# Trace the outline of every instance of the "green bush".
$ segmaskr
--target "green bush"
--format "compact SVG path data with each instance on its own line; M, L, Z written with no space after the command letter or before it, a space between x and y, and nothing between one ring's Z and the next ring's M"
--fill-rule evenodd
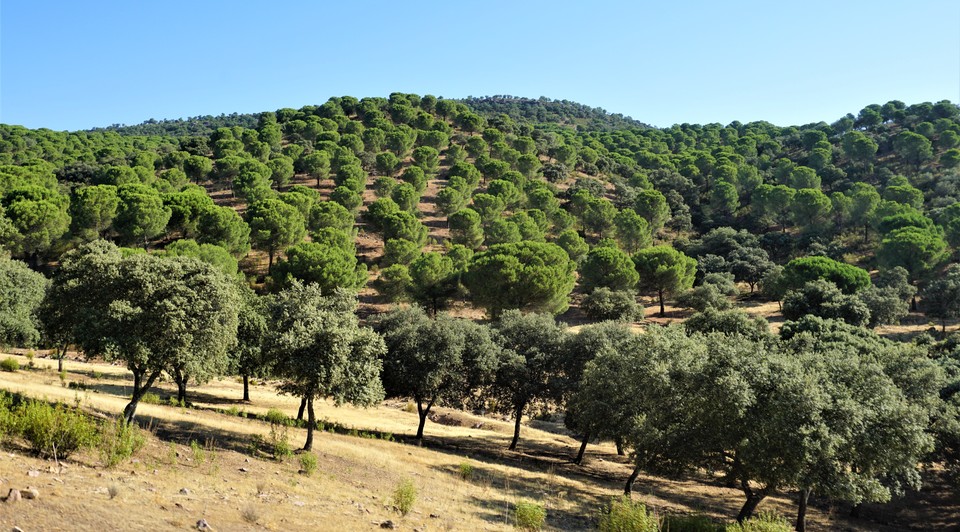
M667 514L662 519L661 529L665 532L723 532L725 527L716 523L708 517L703 515L689 515Z
M467 462L461 462L458 467L458 476L463 480L469 480L473 477L475 470L474 466Z
M19 362L15 359L11 357L8 357L0 361L0 370L7 372L14 372L18 371L20 367Z
M393 504L396 509L401 515L405 516L411 511L416 500L417 492L416 487L410 479L403 479L395 489L393 495Z
M12 410L12 396L0 390L0 443L2 443L8 434L15 433L17 429L14 416Z
M41 456L67 458L77 450L95 445L98 439L97 426L87 416L76 409L72 409L60 404L54 406L41 401L27 401L20 406L16 412L18 432L29 442L34 452Z
M158 394L149 392L143 394L140 401L146 404L156 405L161 404L162 400Z
M102 428L101 441L99 447L100 456L105 467L112 468L136 453L145 445L146 439L139 427L132 423L127 423L123 418L118 418L114 423L105 423Z
M601 532L658 532L660 528L658 519L654 514L648 511L642 502L632 501L629 496L622 496L618 498L613 498L607 507L601 513L598 528Z
M788 520L776 514L767 512L762 512L747 520L742 524L735 523L727 526L725 532L791 532L794 528L790 524Z
M264 415L264 420L272 425L289 426L291 421L289 417L278 409L272 408Z
M540 505L536 503L528 501L519 501L515 504L514 513L514 526L520 530L531 531L538 531L542 529L545 523L546 515L546 510Z
M301 454L299 459L302 472L307 476L311 476L315 472L317 468L318 462L316 455L310 452L306 452Z

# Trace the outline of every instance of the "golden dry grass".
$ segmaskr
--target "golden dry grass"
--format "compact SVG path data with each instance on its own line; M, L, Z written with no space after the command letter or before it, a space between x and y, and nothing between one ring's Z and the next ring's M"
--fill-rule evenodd
M426 428L426 447L320 431L315 438L318 471L310 477L298 473L299 463L295 456L282 462L251 456L247 446L255 434L268 435L267 423L219 412L231 408L260 414L275 407L295 417L298 400L275 394L269 384L252 385L250 405L240 402L241 386L235 379L222 379L190 390L196 408L140 404L137 417L155 433L139 456L111 470L103 470L94 451L80 454L60 472L53 463L34 458L14 446L0 454L0 488L37 486L42 498L9 505L0 515L0 527L20 526L26 530L100 530L107 523L131 529L171 530L192 528L201 517L217 530L375 530L382 521L392 519L401 529L444 530L509 530L511 505L520 498L538 501L547 508L549 530L592 529L596 512L608 498L619 494L630 467L609 444L590 446L584 468L568 463L577 443L558 424L531 420L523 429L519 453L505 451L513 423L440 408ZM129 389L129 375L124 368L100 363L66 361L66 381L84 383L86 391L62 386L54 361L37 358L34 369L0 374L1 389L53 401L78 402L89 410L112 416L122 410ZM678 480L640 476L633 495L659 511L701 512L718 519L730 519L743 500L739 491L722 487L715 479L696 477ZM397 435L401 439L415 430L417 416L401 400L368 409L318 404L318 417L359 430ZM844 521L831 508L813 508L810 530L875 530L876 524ZM402 479L412 479L419 493L413 512L404 518L391 508L390 496ZM794 505L785 497L773 497L760 508L790 514ZM209 450L203 462L198 462L188 445L195 440ZM466 462L474 467L474 477L466 481L458 477L459 466ZM291 428L288 433L293 447L301 445L306 431ZM157 390L164 398L175 393L167 382ZM110 498L111 486L118 494Z

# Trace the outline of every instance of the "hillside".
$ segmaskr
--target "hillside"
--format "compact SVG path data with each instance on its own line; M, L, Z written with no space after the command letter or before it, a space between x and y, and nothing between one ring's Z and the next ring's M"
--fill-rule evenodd
M716 521L744 520L767 508L802 519L810 499L809 528L906 529L949 523L955 514L954 476L960 469L960 266L960 108L950 102L870 105L833 122L783 126L762 122L651 127L638 120L572 102L504 96L455 100L394 92L386 98L334 97L319 105L68 132L0 125L0 346L44 349L54 360L81 351L92 364L68 361L64 374L35 370L0 372L0 388L49 401L78 401L97 415L119 415L155 429L144 456L121 483L157 472L158 483L116 502L122 510L145 504L171 527L192 526L201 505L226 529L242 526L243 505L256 504L265 527L283 529L310 521L271 505L303 502L312 512L344 515L343 528L361 527L390 518L389 493L405 475L423 480L425 508L403 527L461 529L506 527L517 498L545 500L551 528L588 529L602 504L639 477L634 497L666 512L705 513ZM283 411L293 442L315 432L323 475L309 479L296 475L296 458L275 462L248 451L250 434L269 435L266 421L236 417L239 408L266 417L271 407ZM241 493L197 488L181 518L154 491L220 474ZM28 433L0 417L0 435L10 429L11 479L40 464L24 443ZM163 457L210 438L218 460L204 467ZM61 497L99 489L93 457L77 460L79 491L57 490ZM276 482L262 498L240 472L248 459ZM54 505L55 519L103 519L96 508ZM477 460L480 482L459 482L453 473L464 460ZM570 463L580 443L587 453L586 467ZM156 389L181 408L155 404ZM854 506L869 521L841 518ZM330 494L327 502L305 500L316 491ZM405 445L424 435L427 449ZM358 441L351 430L382 437ZM53 528L41 514L25 518Z

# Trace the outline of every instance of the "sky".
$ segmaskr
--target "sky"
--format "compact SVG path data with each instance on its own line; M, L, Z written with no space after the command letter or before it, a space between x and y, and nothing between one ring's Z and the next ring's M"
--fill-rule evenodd
M908 104L946 99L960 103L960 3L955 0L651 1L471 1L304 1L193 0L135 1L1 0L0 5L0 123L68 130L220 113L248 113L321 104L332 96L386 96L395 91L455 98L501 94L571 100L663 127L675 124L765 120L781 126L834 121L869 104L900 100Z

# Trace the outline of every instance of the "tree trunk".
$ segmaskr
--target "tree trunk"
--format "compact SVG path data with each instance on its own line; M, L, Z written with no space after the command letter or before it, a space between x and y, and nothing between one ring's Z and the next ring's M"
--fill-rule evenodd
M638 477L640 472L640 467L638 463L628 478L624 490L624 495L630 495L632 491L632 487L634 483Z
M582 464L586 448L590 439L590 434L588 430L584 435L582 439L580 447L578 453L573 462L578 465Z
M273 248L270 248L268 252L268 275L272 270L272 266L274 262L274 255L275 253Z
M660 309L660 314L658 314L662 317L665 316L664 294L664 290L659 290L658 293Z
M186 390L189 377L178 369L174 369L173 375L177 388L177 403L184 407L187 403L187 394Z
M913 294L911 301L911 305L910 310L913 312L917 312L918 308L917 301L916 293Z
M519 438L521 426L521 420L525 405L522 406L518 407L515 413L515 423L514 434L510 446L507 448L510 450L515 450L517 446Z
M58 372L62 373L64 371L63 366L64 361L67 351L67 347L65 344L62 348L57 351L58 355Z
M250 401L249 388L249 375L245 374L243 376L243 401L248 402Z
M618 437L616 438L615 439L615 443L618 456L625 456L625 453L623 441Z
M430 400L424 407L422 399L416 399L419 418L419 422L416 437L418 444L422 445L424 427L430 410L432 408L435 399Z
M313 397L308 397L307 402L308 419L307 426L307 438L303 448L304 451L312 451L315 421L315 415L313 403Z
M850 517L856 518L860 518L862 513L862 503L858 503L852 507L850 513Z
M746 520L752 517L757 507L766 496L766 490L756 491L748 488L742 489L747 496L747 498L737 517L737 522L742 524Z
M798 510L795 528L796 532L805 532L805 521L808 501L811 493L811 488L802 488L799 493L798 500Z
M134 373L135 380L134 389L131 400L124 409L124 418L127 423L133 423L137 407L144 394L149 390L160 373L158 370L150 375L146 382L141 387L142 373Z
M304 412L307 404L307 399L302 397L301 402L298 411L297 417L297 421L302 421L303 419Z

